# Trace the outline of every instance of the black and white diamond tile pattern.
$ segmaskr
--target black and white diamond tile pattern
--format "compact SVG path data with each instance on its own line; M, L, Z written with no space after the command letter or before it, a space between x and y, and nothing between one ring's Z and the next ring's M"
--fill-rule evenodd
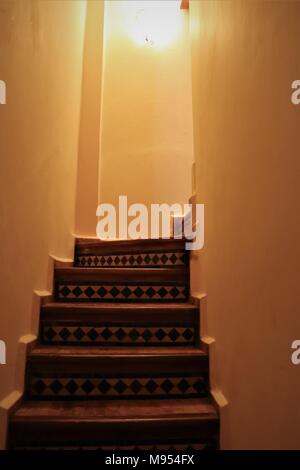
M75 260L75 265L79 267L115 267L113 268L122 267L120 268L129 267L161 267L184 266L186 263L186 253L181 251L179 252L173 252L135 253L123 254L105 255L83 254L77 254Z
M64 399L94 399L105 398L158 397L203 397L207 395L205 379L201 377L145 377L147 378L135 377L116 378L99 376L84 376L70 375L63 377L51 377L31 376L30 380L29 389L30 398L40 398L51 399L55 398Z
M87 284L79 282L77 283L65 281L60 281L57 287L57 299L60 301L103 301L135 301L139 302L146 301L159 301L159 302L179 300L184 301L188 299L188 289L186 285L173 284L169 285L166 283L157 285L149 283L145 284L141 283L127 284L124 283L119 285L92 282Z
M165 345L172 344L177 345L193 345L195 342L195 328L192 326L188 327L176 326L135 326L135 327L123 325L111 326L96 324L83 325L62 324L56 325L51 323L42 325L42 342L48 344L73 344L84 345L89 344L93 345L97 344L104 345L112 344L125 345L143 344L156 345L160 344Z

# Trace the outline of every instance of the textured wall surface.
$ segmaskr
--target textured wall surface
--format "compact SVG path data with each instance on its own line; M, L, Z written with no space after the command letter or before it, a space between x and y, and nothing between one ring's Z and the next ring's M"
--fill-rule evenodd
M197 202L205 203L205 247L192 261L192 289L194 293L208 293L205 333L216 338L211 366L213 387L221 389L229 401L222 423L222 447L234 449L299 448L300 436L299 430L300 412L299 400L300 380L300 368L291 364L291 342L300 337L299 290L299 202L300 108L291 104L291 83L300 77L300 2L225 1L190 1L192 43L193 93Z
M0 335L7 345L7 365L0 367L0 400L14 389L16 368L23 365L17 363L17 347L20 336L30 333L33 297L33 289L47 289L48 253L61 257L72 256L72 233L74 229L75 197L82 68L83 43L85 19L85 2L69 1L4 1L0 4L0 76L7 84L7 104L0 107L0 184L1 190L0 213L1 250L0 254L1 272L1 300Z

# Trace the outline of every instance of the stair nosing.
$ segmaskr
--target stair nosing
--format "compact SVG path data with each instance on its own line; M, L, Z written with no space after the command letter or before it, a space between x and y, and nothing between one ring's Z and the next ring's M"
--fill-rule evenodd
M125 271L126 273L132 272L136 272L140 271L144 273L152 273L150 272L157 273L161 273L162 271L167 272L174 273L174 267L138 267L134 268L130 267L102 267L101 272ZM99 273L100 269L97 267L83 267L74 265L66 267L62 266L56 266L55 271L59 272L63 271L78 272L80 271L85 272L92 272ZM188 268L180 266L181 267L177 267L175 271L180 271L186 273Z
M98 302L87 302L83 304L78 302L71 302L67 303L57 301L59 302L49 302L42 305L41 310L48 310L56 308L60 308L68 310L73 308L84 309L89 309L106 310L110 308L115 310L119 309L124 310L128 309L141 310L150 310L152 309L157 310L161 309L172 310L172 309L179 310L185 310L198 311L200 308L190 302L172 303L165 303L161 302L153 303L149 302L132 304L126 304L123 302L113 302L111 303L107 302L102 304Z
M186 358L203 357L208 357L207 353L200 348L195 346L196 347L187 346L183 348L178 346L174 346L171 348L166 346L162 346L159 348L146 346L143 348L140 345L134 348L126 347L132 351L130 355L125 351L123 346L116 347L112 346L103 347L99 346L93 348L98 350L91 354L91 347L77 346L51 346L40 346L31 350L28 355L28 359L41 357L44 358L54 358L58 357L69 358L103 358L107 357L120 358L141 358L145 357L150 358L182 357ZM152 348L158 349L156 353L154 353L146 350ZM137 349L143 349L145 350L142 352Z
M217 413L211 412L207 413L203 413L199 412L192 415L190 414L182 414L174 417L169 415L159 415L156 417L133 417L135 416L129 418L124 416L116 417L108 418L110 417L102 418L94 418L90 417L86 418L60 417L36 417L30 420L31 423L50 422L56 422L58 421L68 423L68 422L77 423L83 423L81 422L90 423L117 423L121 422L126 423L126 422L135 423L146 422L177 421L187 421L210 420L214 420L218 421L218 417ZM22 422L29 417L16 416L13 415L10 422L15 423Z

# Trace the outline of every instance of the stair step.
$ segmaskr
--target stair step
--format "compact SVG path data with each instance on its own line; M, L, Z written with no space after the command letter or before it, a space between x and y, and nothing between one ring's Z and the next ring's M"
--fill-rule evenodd
M219 429L219 421L217 412L208 398L196 398L183 400L178 399L162 400L111 400L92 402L43 401L25 401L11 417L9 431L10 447L50 447L73 446L82 447L94 445L95 447L110 446L115 449L124 446L139 446L180 445L206 445L216 437Z
M27 396L36 399L80 399L165 397L178 397L205 396L207 392L208 360L207 354L201 350L190 347L183 348L177 347L169 348L143 347L129 348L119 347L99 348L43 346L35 348L28 356L27 369Z
M104 254L98 255L94 253L87 254L75 254L75 266L84 268L95 267L99 269L102 268L112 267L117 268L154 268L178 268L186 265L188 261L188 256L187 252L181 251L153 252L144 252L119 253L117 254Z
M91 320L96 320L100 318L104 321L119 321L123 320L135 322L140 320L147 321L151 317L155 322L175 321L185 323L192 323L198 319L199 307L187 302L183 303L156 303L146 302L142 304L134 303L129 304L119 303L105 303L101 304L91 302L82 304L78 303L50 302L41 307L42 318L48 320L66 318L76 320L83 320L88 317Z
M189 253L185 251L185 240L144 240L106 241L77 239L75 249L75 265L70 267L58 262L54 274L55 301L41 307L39 341L27 355L24 402L11 414L9 428L9 447L15 449L91 449L124 450L142 449L169 450L208 449L217 448L219 418L209 396L209 358L199 346L199 309L188 302L189 290Z
M185 245L186 241L183 239L172 239L148 239L126 240L109 240L87 239L76 239L75 244L75 256L109 256L138 254L145 255L149 254L178 253L185 253Z
M198 309L195 305L186 303L162 304L116 304L111 303L103 304L49 303L41 307L40 330L40 340L42 344L55 345L102 345L116 345L133 346L140 345L173 346L180 345L184 346L198 344Z
M77 239L75 247L75 266L87 267L91 266L99 268L111 267L120 268L124 267L135 268L141 267L146 268L157 267L161 268L168 267L176 268L188 264L188 253L185 249L185 241L172 239L146 239L136 240L108 241Z
M99 254L116 253L120 252L130 253L133 251L141 251L146 250L157 251L159 252L171 250L185 250L186 239L164 238L153 239L155 238L116 240L100 240L96 238L76 238L75 243L76 251L82 253L89 253L89 249L95 251Z
M137 269L123 268L118 269L112 268L102 268L101 270L96 268L60 267L55 268L55 292L56 300L60 301L93 302L102 301L117 302L163 302L186 301L188 297L188 270L184 268L173 269L167 268L163 269L155 268L135 268Z

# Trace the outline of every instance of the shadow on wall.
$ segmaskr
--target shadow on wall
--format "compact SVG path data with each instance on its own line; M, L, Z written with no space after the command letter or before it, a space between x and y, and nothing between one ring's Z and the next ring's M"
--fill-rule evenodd
M24 356L19 351L34 339L32 325L33 291L37 289L43 290L47 288L49 252L65 259L72 256L74 223L76 174L78 147L78 132L80 112L83 48L86 2L19 1L0 2L1 79L5 80L8 98L5 106L0 106L0 185L2 193L0 222L2 247L1 256L1 307L0 324L1 338L6 344L6 365L0 365L0 440L2 445L4 441L6 415L23 390L19 376L24 377Z
M79 236L95 236L96 222L96 210L98 203L98 182L100 150L100 131L101 97L102 65L104 14L104 2L96 0L88 0L86 9L84 48L81 96L81 106L79 132L78 151L77 185L76 196L75 233Z

